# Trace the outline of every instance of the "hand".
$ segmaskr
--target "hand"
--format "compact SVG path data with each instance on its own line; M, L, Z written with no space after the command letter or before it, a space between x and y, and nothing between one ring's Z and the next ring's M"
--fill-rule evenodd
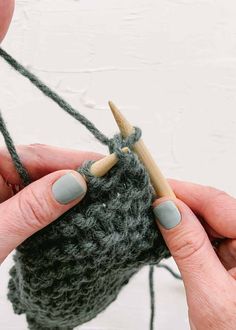
M221 330L232 330L236 328L236 312L235 314L236 303L236 199L219 190L213 188L174 180L169 181L177 197L176 199L160 198L154 202L154 212L157 218L157 223L176 263L180 271L185 285L187 300L189 311L189 317L191 329L202 330L214 329ZM221 242L215 250L210 242L220 238Z
M22 189L20 178L16 170L6 149L0 149L0 255L0 263L6 258L9 253L27 238L53 221L81 200L86 192L86 184L83 178L75 169L79 167L85 160L96 160L102 158L98 154L87 152L69 150L43 145L37 145L22 146L18 147L17 150L23 163L27 169L31 178L34 182Z
M0 0L0 44L3 39L7 31L11 21L14 10L14 6L15 2L14 0Z

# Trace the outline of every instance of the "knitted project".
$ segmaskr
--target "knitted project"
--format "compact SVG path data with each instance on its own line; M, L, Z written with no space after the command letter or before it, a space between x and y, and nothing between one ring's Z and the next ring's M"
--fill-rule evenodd
M120 152L120 148L127 146L131 147L140 137L141 133L138 127L130 138L124 139L118 134L113 139L109 139L105 136L91 123L74 109L66 102L8 54L0 48L0 55L19 72L25 76L47 96L54 100L57 104L87 127L101 142L107 144L111 152L116 152L119 158L118 164L107 174L103 177L99 178L92 176L89 170L92 162L88 161L78 171L87 177L88 193L81 203L77 205L45 228L30 237L17 248L14 257L15 264L10 271L9 291L8 296L13 305L15 313L20 314L25 313L30 330L69 330L90 320L107 307L111 302L115 300L121 289L140 268L146 265L156 265L164 258L169 257L169 252L160 233L157 229L151 207L153 194L147 173L135 154ZM0 116L0 129L3 134L14 163L25 184L29 184L29 175L21 163L2 118ZM150 290L153 297L153 267L150 271ZM153 329L153 299L152 302L152 314L150 328Z

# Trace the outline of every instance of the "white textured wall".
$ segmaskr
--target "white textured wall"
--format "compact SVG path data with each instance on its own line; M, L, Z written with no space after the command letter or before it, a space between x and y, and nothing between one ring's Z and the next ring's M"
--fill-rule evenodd
M78 1L66 0L17 0L16 9L11 28L2 46L40 77L96 124L102 130L110 136L117 130L107 106L107 99L113 99L132 122L142 128L144 138L163 171L167 176L216 186L232 194L236 193L235 180L236 154L236 0L82 0ZM0 106L17 143L32 143L37 142L102 152L107 152L87 131L50 101L23 78L12 70L0 59ZM143 269L120 294L119 299L93 321L82 326L80 330L148 330L149 305L147 269ZM174 280L164 270L157 270L155 274L157 309L156 330L188 329L186 304L182 284ZM14 315L6 297L8 270L12 262L10 256L0 269L0 329L26 329L25 318Z

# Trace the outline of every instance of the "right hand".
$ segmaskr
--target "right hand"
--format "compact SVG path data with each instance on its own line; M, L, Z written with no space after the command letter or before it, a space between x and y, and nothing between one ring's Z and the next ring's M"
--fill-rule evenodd
M236 214L236 199L223 192L213 188L185 182L170 180L170 183L177 197L172 199L166 197L158 199L154 202L155 213L157 218L157 223L176 263L177 263L183 279L186 291L191 329L202 330L214 329L221 330L232 330L236 329ZM222 241L216 249L212 248L211 240L219 239Z

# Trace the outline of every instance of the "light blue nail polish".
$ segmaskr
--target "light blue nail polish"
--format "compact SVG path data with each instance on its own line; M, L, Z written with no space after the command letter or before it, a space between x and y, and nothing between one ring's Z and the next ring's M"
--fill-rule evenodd
M67 173L56 181L53 185L52 187L52 191L53 195L57 202L61 204L67 204L80 197L82 197L85 192L84 188L83 187L77 179L72 173Z
M178 225L180 223L181 219L181 215L178 209L174 203L173 201L167 201L165 202L164 202L155 207L154 210L153 210L158 222L166 229L171 229Z

